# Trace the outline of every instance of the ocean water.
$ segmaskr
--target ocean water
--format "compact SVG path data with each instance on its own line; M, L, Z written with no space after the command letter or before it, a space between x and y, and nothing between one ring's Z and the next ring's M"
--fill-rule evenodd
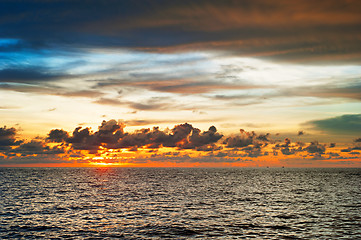
M188 239L361 239L361 169L269 169L167 168L0 168L0 239Z

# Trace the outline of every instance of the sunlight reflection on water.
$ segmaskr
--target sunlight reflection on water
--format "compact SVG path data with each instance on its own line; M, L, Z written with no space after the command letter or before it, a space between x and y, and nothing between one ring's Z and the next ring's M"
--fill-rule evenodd
M222 169L202 168L198 169L144 168L0 168L0 187L1 191L0 214L0 238L87 238L112 239L116 238L133 239L187 239L191 238L222 239L244 238L273 239L354 239L361 238L361 198L360 183L361 169Z

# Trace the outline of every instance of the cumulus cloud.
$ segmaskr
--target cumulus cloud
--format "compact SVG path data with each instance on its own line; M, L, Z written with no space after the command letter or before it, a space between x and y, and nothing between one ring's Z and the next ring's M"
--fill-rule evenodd
M103 121L101 125L94 134L89 128L84 128L78 127L73 131L72 135L65 142L71 143L73 148L79 150L86 150L97 151L100 146L104 145L108 146L116 144L119 139L124 136L123 127L124 129L124 124L118 122L114 120L107 121Z
M238 135L224 136L213 125L204 132L188 123L176 125L172 128L161 129L157 127L139 129L132 132L125 132L125 123L111 119L101 123L95 131L89 128L76 127L71 134L62 129L52 129L44 140L40 138L35 138L29 141L16 141L16 128L0 128L0 155L2 159L1 163L9 164L13 161L18 163L35 162L52 162L51 157L53 157L55 162L60 162L66 159L80 159L85 153L80 150L85 150L94 156L106 156L107 161L117 161L131 155L134 163L151 158L151 161L194 162L241 162L249 159L262 157L273 153L274 156L283 156L307 159L311 156L315 159L338 158L345 158L359 155L361 139L357 138L353 141L354 146L337 151L326 152L326 144L315 141L308 144L300 142L294 142L289 138L285 138L283 142L273 140L270 134L259 134L241 129ZM166 147L168 152L157 150ZM331 143L329 147L334 148L335 144Z
M192 129L192 133L187 140L182 142L179 146L181 148L188 149L186 148L193 149L199 147L205 146L216 142L223 137L223 135L218 133L216 127L212 126L211 126L208 131L201 132L201 130L194 128Z
M275 144L275 146L273 146L274 155L278 155L277 150L280 150L283 155L293 155L297 153L298 152L302 151L302 146L305 145L301 142L293 143L292 142L290 138L285 138L283 144L279 143Z
M223 143L229 148L239 148L246 147L252 144L257 145L264 142L268 142L270 134L268 133L264 135L263 134L259 135L252 131L253 132L248 132L243 129L240 129L240 134L226 138Z
M16 141L15 137L17 132L15 128L7 128L5 125L4 127L0 127L0 150L6 150L10 149L11 146L15 146L20 144L22 142L20 141Z
M253 130L252 132L248 132L243 129L240 129L240 134L236 135L230 136L224 139L223 144L224 144L226 148L232 148L236 150L242 150L240 151L244 152L239 155L245 157L250 157L254 158L268 154L268 152L263 152L263 148L267 146L272 140L270 139L270 135L269 133L263 134L256 134Z
M304 150L308 152L309 153L313 153L324 154L326 149L325 145L321 144L316 141L312 142L304 149Z
M201 132L200 130L187 123L183 124L177 125L173 128L174 129L161 131L158 127L154 127L152 130L148 129L144 129L138 130L133 133L128 133L122 138L120 138L115 148L136 147L140 147L147 146L148 148L169 147L175 147L179 149L196 149L217 142L223 135L217 133L216 128L212 126L208 131Z
M160 130L159 127L154 127L153 129L147 128L137 130L132 133L124 132L125 124L114 120L110 120L108 121L103 121L97 132L92 132L91 129L78 127L74 130L71 136L68 136L68 133L62 130L55 129L50 131L47 140L55 142L59 142L63 141L71 144L74 149L79 150L97 151L101 146L108 149L115 149L126 148L134 150L144 147L148 148L171 147L182 149L191 149L204 150L217 149L213 144L223 137L214 126L211 126L208 131L202 131L187 123L177 125L172 129Z
M50 131L47 138L46 139L51 142L61 142L66 141L69 137L68 133L65 131L61 129L54 129Z

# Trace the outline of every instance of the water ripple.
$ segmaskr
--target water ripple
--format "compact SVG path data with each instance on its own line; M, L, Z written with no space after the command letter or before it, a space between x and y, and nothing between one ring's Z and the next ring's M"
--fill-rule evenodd
M361 193L361 169L162 169L120 168L0 168L0 239L64 239L219 239L361 239Z

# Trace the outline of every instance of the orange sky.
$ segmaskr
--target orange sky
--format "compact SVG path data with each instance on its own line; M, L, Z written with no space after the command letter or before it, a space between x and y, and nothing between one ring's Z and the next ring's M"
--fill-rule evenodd
M361 2L356 0L313 1L309 0L275 1L232 0L116 1L111 0L104 4L98 1L42 2L23 1L20 8L16 1L0 2L0 23L2 27L0 37L0 166L99 166L103 166L179 167L360 167L361 151L361 77Z

